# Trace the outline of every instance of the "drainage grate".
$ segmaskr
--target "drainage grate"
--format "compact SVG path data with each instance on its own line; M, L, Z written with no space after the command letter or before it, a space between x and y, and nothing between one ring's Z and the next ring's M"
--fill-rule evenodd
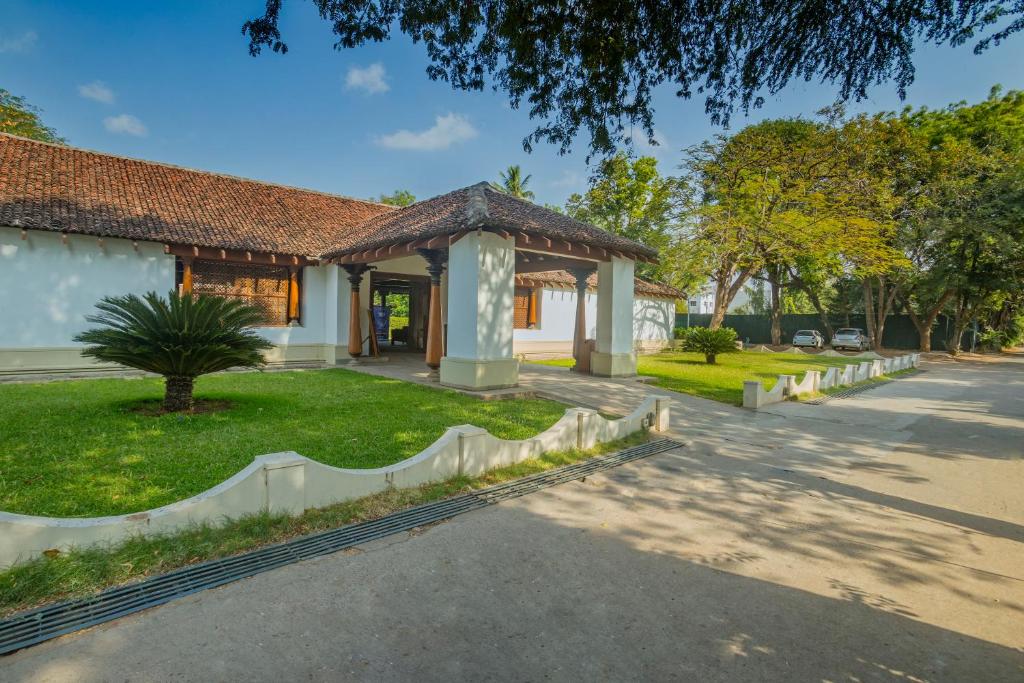
M380 518L309 535L235 556L203 562L129 585L109 589L94 596L50 605L0 621L0 656L78 630L97 625L195 593L220 586L292 563L328 554L430 523L445 520L467 512L606 470L680 446L678 441L662 439L552 470L452 498L418 506Z
M822 405L832 400L848 398L879 387L897 380L915 375L924 371L916 369L892 378L884 378L878 381L852 386L837 392L825 395L818 398L803 402L808 405Z

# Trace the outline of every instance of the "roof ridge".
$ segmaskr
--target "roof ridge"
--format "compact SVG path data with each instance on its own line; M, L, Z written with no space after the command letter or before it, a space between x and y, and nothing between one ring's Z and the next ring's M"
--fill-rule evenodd
M287 189L339 199L349 200L371 205L386 207L393 210L397 207L380 202L357 198L350 196L275 182L260 180L231 174L212 171L159 161L144 159L63 144L47 142L3 132L0 132L0 136L44 146L124 160L142 164L168 168L265 186Z
M484 181L469 187L467 194L466 217L468 225L482 225L490 217L488 201L485 192L490 186L489 182Z

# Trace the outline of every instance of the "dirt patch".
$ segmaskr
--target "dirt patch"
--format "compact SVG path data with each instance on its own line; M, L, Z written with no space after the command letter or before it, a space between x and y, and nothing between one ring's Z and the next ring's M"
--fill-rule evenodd
M152 417L157 417L172 414L191 415L223 412L234 407L233 402L225 400L217 400L197 399L194 403L193 409L185 413L181 413L168 411L163 408L162 402L158 401L148 401L137 404L128 408L129 412Z

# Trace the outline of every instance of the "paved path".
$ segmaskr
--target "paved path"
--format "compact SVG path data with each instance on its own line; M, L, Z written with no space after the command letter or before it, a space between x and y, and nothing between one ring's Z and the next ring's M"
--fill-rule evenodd
M685 448L367 546L269 573L0 659L0 681L449 679L578 680L1024 680L1024 364L931 364L926 372L823 407L785 403L758 414L677 395L672 409L675 435L689 442ZM630 407L648 389L631 382L582 382L543 368L524 372L525 383L603 409Z

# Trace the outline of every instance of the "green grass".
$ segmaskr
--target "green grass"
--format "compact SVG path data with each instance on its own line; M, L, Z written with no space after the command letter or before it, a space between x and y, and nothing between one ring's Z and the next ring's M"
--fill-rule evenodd
M395 489L364 498L310 511L296 517L264 514L242 518L219 527L199 526L174 534L147 538L136 537L109 548L74 549L51 557L43 557L0 572L0 616L48 602L91 594L106 588L202 561L231 555L297 536L379 517L407 507L445 498L549 469L646 441L648 434L641 432L621 441L604 444L592 450L549 453L475 478L462 477L409 489Z
M164 388L160 379L95 379L34 384L0 384L0 510L35 515L74 517L125 514L164 505L204 491L236 473L259 455L290 450L332 466L359 468L384 466L414 455L442 435L448 426L471 423L507 439L529 438L552 425L563 415L565 406L538 398L486 402L458 393L339 369L264 373L229 373L201 377L197 382L196 398L232 402L224 412L188 415L146 416L131 410L141 404L157 406Z
M702 354L674 351L666 351L656 354L638 356L638 374L654 377L654 385L670 390L711 399L735 405L742 405L743 385L744 380L761 379L770 389L779 374L794 374L799 382L807 370L825 370L830 366L841 366L860 363L862 359L839 357L826 357L784 353L735 352L718 355L716 365L707 365ZM571 359L535 361L547 365L569 367L574 363Z

